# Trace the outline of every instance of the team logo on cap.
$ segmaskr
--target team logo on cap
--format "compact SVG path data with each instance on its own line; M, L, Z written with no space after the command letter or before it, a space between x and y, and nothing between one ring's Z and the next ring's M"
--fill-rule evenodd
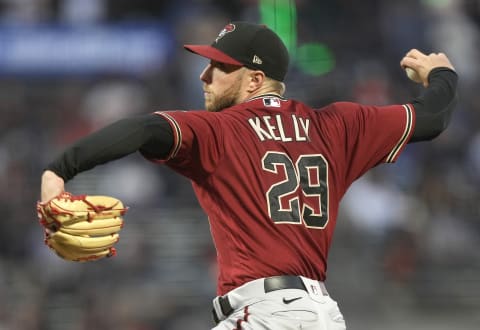
M215 40L215 42L216 42L228 33L229 33L235 30L235 25L231 23L229 23L224 27Z

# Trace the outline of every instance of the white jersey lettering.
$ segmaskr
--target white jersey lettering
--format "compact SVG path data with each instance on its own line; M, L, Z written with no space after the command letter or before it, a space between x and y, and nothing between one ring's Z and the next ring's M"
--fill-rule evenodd
M260 141L271 140L286 142L296 141L299 142L310 141L309 134L310 120L307 118L300 118L295 115L291 115L293 127L289 133L285 128L292 127L284 124L284 120L281 115L277 114L273 119L272 116L265 115L267 116L249 118L248 121L260 140Z
M261 127L260 117L255 117L254 118L250 118L248 121L251 126L254 130L258 137L259 137L260 141L264 141L266 139L272 139L271 135Z
M275 134L275 131L278 130L278 127L274 125L270 122L271 118L271 116L263 116L263 118L265 125L267 128L271 136L274 140L279 141L280 139L280 137Z

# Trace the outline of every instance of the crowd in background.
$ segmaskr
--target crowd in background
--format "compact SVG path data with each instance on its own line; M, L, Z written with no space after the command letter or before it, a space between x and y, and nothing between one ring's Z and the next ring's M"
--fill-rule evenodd
M130 20L161 22L170 32L176 48L165 65L139 75L130 75L113 72L87 76L36 77L0 76L0 207L3 215L0 224L0 329L123 329L128 330L167 329L207 329L210 325L210 302L215 293L215 252L210 242L208 224L195 199L189 182L166 168L149 163L136 154L80 175L66 185L72 192L109 194L120 198L131 207L120 243L118 257L90 264L73 264L62 261L43 245L42 231L36 220L35 204L39 197L40 177L43 167L69 144L88 133L125 116L167 109L203 109L201 82L198 77L206 61L183 50L183 43L210 42L230 20L260 20L257 0L216 1L212 0L150 1L102 0L2 0L0 4L0 24L33 25L47 23L78 24L107 24ZM286 79L286 95L317 107L336 101L350 101L376 105L409 102L423 88L408 80L399 65L400 58L412 47L427 52L446 52L459 72L459 102L448 129L433 142L410 144L395 165L380 165L354 184L343 200L331 254L327 285L343 311L351 330L384 328L381 318L399 319L411 329L476 329L480 320L474 313L460 313L480 308L480 105L479 82L480 2L472 0L334 1L297 0L296 5L298 22L298 43L319 42L328 45L334 55L336 65L331 72L317 76L302 72L293 61ZM459 313L461 323L446 311Z

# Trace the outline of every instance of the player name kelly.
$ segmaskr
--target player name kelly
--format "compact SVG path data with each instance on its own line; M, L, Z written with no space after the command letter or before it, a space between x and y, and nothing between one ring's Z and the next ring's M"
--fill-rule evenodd
M249 119L248 121L260 140L260 141L271 140L286 142L297 141L301 142L304 141L310 141L309 135L310 121L308 118L302 118L292 114L291 117L292 125L283 122L287 120L280 115L272 116L257 116Z

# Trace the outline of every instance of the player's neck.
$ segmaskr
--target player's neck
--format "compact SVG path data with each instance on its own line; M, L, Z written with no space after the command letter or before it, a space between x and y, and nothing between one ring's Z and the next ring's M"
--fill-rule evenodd
M280 97L282 97L282 95L279 91L275 89L270 86L266 86L258 89L253 92L249 93L246 94L246 97L244 97L243 102L244 102L251 99L265 95L274 95Z

